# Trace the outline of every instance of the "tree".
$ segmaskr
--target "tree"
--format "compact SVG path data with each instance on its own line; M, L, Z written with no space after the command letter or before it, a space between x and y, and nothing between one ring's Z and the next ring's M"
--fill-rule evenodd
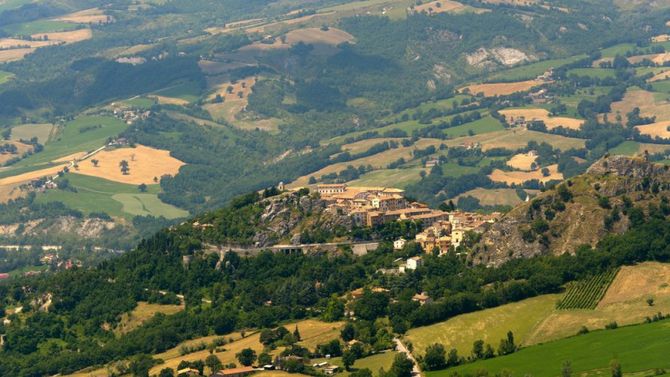
M394 377L412 377L412 373L414 365L414 362L407 357L404 353L398 353L395 357L392 365L390 371Z
M447 367L451 367L456 366L460 364L460 358L459 358L457 350L453 347L449 352L446 363Z
M272 364L272 356L269 354L265 352L264 352L258 355L258 362L261 366L266 365Z
M212 354L208 356L205 360L205 366L206 366L210 369L212 373L214 373L222 369L224 367L223 366L220 360L217 356Z
M129 165L128 161L124 160L122 160L119 164L120 169L123 175L127 175L129 172Z
M430 345L427 349L424 359L425 369L430 370L438 370L446 368L446 352L443 345L435 343L437 344Z
M346 342L353 340L355 336L355 329L352 323L351 322L347 322L343 327L340 334L342 339Z
M356 355L351 351L349 350L345 350L342 356L342 362L346 370L349 371L351 366L355 363L356 359Z
M548 168L545 167L541 169L541 174L542 172L543 177L547 177L551 175L551 174Z
M473 343L472 356L473 359L479 359L483 358L484 350L484 341L482 340L478 340Z
M654 299L653 297L649 297L649 299L648 297L646 301L648 305L649 306L653 306L654 304Z
M256 361L257 357L256 353L253 349L249 348L245 348L235 355L237 359L242 365L246 366L250 366Z
M145 192L147 191L147 185L143 183L139 185L138 188L139 191L144 193Z
M493 348L490 344L486 344L486 345L483 356L484 359L489 359L495 357L495 353Z
M322 315L322 319L327 322L334 322L339 320L343 317L344 313L344 304L335 293L329 299L325 309Z
M510 354L516 351L516 346L514 342L514 337L512 332L508 331L506 339L502 339L500 343L500 345L498 349L498 355L501 355L499 356Z
M572 375L572 370L571 363L570 361L566 361L562 364L561 375L563 377L571 377Z
M92 163L94 167L98 167L99 165L99 160L95 159L92 159L91 162Z
M296 341L300 341L301 340L301 336L297 325L296 325L294 330L293 335Z
M132 360L129 366L130 371L134 377L149 377L149 371L155 363L151 356L145 354L141 354Z
M615 359L610 362L611 373L612 377L622 377L622 369L620 363L618 362L619 361Z
M352 372L349 376L352 377L372 377L372 372L370 369L366 368L361 368L363 369L358 369Z
M163 368L159 373L158 377L174 377L174 370L170 368Z

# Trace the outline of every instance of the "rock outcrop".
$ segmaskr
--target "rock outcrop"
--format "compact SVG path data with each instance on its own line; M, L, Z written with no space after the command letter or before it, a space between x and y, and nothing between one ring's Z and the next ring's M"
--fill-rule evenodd
M667 202L670 197L670 173L667 166L647 162L643 159L621 156L605 157L594 164L585 174L568 180L541 194L530 202L522 204L511 211L484 233L480 243L476 245L470 257L473 263L496 266L515 258L525 258L548 254L574 253L577 248L583 245L595 246L603 237L610 233L621 233L630 228L629 212L633 206L645 210L652 204L657 206Z

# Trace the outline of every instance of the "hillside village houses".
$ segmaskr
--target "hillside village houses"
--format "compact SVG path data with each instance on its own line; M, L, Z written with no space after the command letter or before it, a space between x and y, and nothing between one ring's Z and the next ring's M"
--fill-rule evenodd
M447 253L451 246L459 247L468 231L483 232L486 226L496 221L500 214L494 213L490 215L457 211L447 212L430 209L424 204L408 201L404 196L404 190L395 188L377 187L350 187L345 184L323 184L317 186L317 191L327 203L329 210L347 214L352 217L354 223L360 226L374 226L393 221L404 220L410 220L421 221L424 227L423 231L415 236L415 240L425 252L431 252L436 248L440 250L440 255ZM395 250L401 250L408 241L400 237L393 244ZM407 262L406 269L413 269L414 262Z

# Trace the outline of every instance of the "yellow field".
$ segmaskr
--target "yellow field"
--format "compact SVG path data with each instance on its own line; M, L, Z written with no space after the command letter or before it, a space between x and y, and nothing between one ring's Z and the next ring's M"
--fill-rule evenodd
M34 34L30 37L35 38L42 38L45 36L51 41L56 41L63 42L67 44L79 42L85 40L92 38L92 33L91 29L79 29L71 31L61 32L44 33Z
M57 41L31 41L13 38L0 38L0 49L30 48L35 48L47 46L52 45L58 43Z
M554 147L564 151L570 149L580 149L585 147L585 140L573 138L516 128L514 129L509 129L472 136L457 138L445 141L445 143L448 147L452 147L470 143L480 143L483 151L489 150L493 148L502 148L514 150L525 147L529 141L546 142L550 144Z
M536 86L544 84L544 81L536 80L529 80L525 81L506 83L498 83L478 84L470 85L459 90L463 92L466 88L471 94L475 95L481 93L487 97L508 95L519 92L527 91Z
M649 82L653 82L666 80L666 79L670 78L670 70L663 70L647 80Z
M386 168L388 164L397 160L402 157L406 160L412 159L412 151L415 149L424 149L431 145L437 147L444 141L437 139L419 139L414 145L407 147L400 147L395 149L391 149L374 155L347 162L332 164L320 170L299 178L290 184L291 187L298 187L307 186L310 175L318 178L323 175L335 172L339 172L345 169L350 165L357 167L361 165L370 165L375 169L379 169Z
M529 338L529 343L537 343L573 335L583 326L592 329L600 329L610 322L615 321L621 326L643 322L646 317L651 317L659 312L664 313L670 312L670 265L654 262L646 262L636 266L626 266L621 269L611 286L595 310L578 310L556 311L545 319L534 331ZM654 299L654 306L649 306L645 301L650 297Z
M648 135L652 137L670 138L670 131L668 131L668 127L670 127L670 121L662 121L654 123L646 125L638 126L634 127L639 130L641 135Z
M646 59L649 60L658 65L662 65L666 62L670 61L670 52L665 52L665 53L645 55L640 55L629 57L628 60L630 63L635 64L639 63Z
M14 176L4 178L0 179L0 186L11 185L22 183L24 183L44 177L54 176L58 174L67 165L63 164L61 165L55 166L35 171L29 172Z
M520 117L524 117L526 121L543 121L547 128L550 130L561 126L565 128L579 130L585 121L579 119L564 117L556 117L550 116L550 112L545 109L535 108L530 109L526 108L519 108L517 109L509 109L501 110L500 113L506 117L507 121L511 124Z
M518 154L512 157L506 164L511 167L517 169L527 171L531 171L533 163L537 160L537 156L533 153L534 154L528 153L523 154Z
M98 177L118 182L130 184L154 184L154 177L159 178L164 175L175 175L179 172L179 168L184 165L184 163L170 156L170 152L165 150L159 150L141 145L134 148L122 148L110 150L105 150L97 154L88 160L79 162L78 169L73 170L74 173ZM129 167L129 174L125 175L121 173L119 165L122 160L128 161ZM91 161L93 159L99 160L99 164L96 168Z
M662 34L660 35L659 35L652 37L652 42L654 43L665 42L670 41L670 35L666 34Z
M627 91L622 101L612 103L611 107L611 111L608 115L609 121L614 121L617 114L620 115L624 124L627 120L626 115L636 107L638 107L642 116L656 116L656 122L670 120L670 102L657 99L655 93L640 89L635 89Z
M25 56L35 51L35 48L20 48L18 49L0 50L0 63L15 61L23 59Z
M304 340L299 343L313 351L316 344L324 343L338 337L342 323L327 323L314 320L305 320L293 324L289 324L285 326L291 332L298 326L301 336ZM225 364L234 363L239 364L234 354L245 348L251 348L255 350L257 354L261 353L264 347L260 342L260 333L249 334L243 339L239 333L223 336L227 339L234 339L233 343L229 343L224 346L225 351L214 353ZM155 358L163 359L165 363L158 365L151 369L150 374L157 374L162 368L171 368L175 369L182 360L190 361L203 360L210 354L208 350L200 351L186 355L181 356L179 352L181 345L172 349L160 354L154 355ZM218 337L214 336L205 338L193 340L188 342L189 345L194 345L203 342L208 343ZM275 350L274 353L278 353L282 350Z
M12 185L0 185L0 203L5 203L11 200L21 197L26 196L24 195L28 192L22 191L19 184Z
M418 12L425 12L431 14L437 13L452 12L456 12L465 8L465 6L457 1L447 0L438 0L418 5L414 9Z
M496 168L489 176L490 179L497 182L503 182L509 184L521 184L524 182L531 180L536 179L544 183L553 180L562 180L563 176L562 173L558 172L558 165L554 164L554 165L547 166L551 175L544 177L540 169L531 172L517 171L504 171Z
M94 8L90 9L84 10L65 15L56 19L57 20L66 22L79 23L96 24L109 22L110 18L106 15L98 8Z
M25 153L34 149L32 146L16 141L0 141L0 145L4 145L9 144L17 146L17 154L4 153L0 153L0 164L3 164L8 161L17 157L21 157Z
M247 77L234 83L230 82L225 82L216 86L214 92L207 99L211 101L218 95L224 98L224 102L242 102L245 107L248 102L248 97L251 92L253 87L257 81L257 77ZM227 87L232 87L232 90L229 92ZM239 95L240 91L242 94L241 98Z
M137 306L131 313L124 313L118 326L113 331L118 335L127 333L141 326L145 322L153 317L155 314L160 313L168 315L174 314L184 309L184 305L168 305L152 304L145 302L138 302Z

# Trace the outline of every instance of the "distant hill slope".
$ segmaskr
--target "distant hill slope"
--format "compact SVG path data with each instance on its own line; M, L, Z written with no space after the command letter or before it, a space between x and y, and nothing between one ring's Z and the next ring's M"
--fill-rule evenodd
M475 248L471 257L474 263L496 266L515 258L532 257L536 255L573 253L581 245L595 246L608 233L623 233L635 222L642 218L642 208L647 211L661 210L664 214L669 211L667 190L670 186L670 173L666 166L651 163L639 158L613 156L600 159L584 174L573 178L541 194L530 202L522 204L511 211L483 235L481 242Z

